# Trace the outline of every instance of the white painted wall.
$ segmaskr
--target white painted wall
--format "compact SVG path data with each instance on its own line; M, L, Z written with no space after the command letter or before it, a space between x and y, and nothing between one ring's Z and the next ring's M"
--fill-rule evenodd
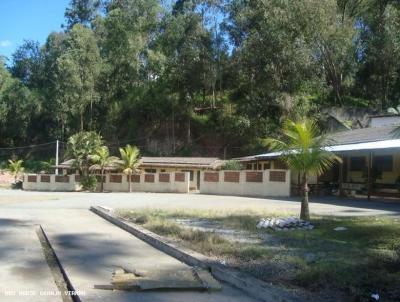
M239 182L224 182L224 171L218 171L219 175L219 182L208 182L204 181L204 173L208 173L205 171L201 171L200 193L209 194L234 195L245 196L268 197L266 196L277 197L285 197L290 196L290 180L291 182L290 170L265 170L256 172L263 172L263 182L246 182L246 172L255 172L257 171L240 171ZM285 171L285 182L271 182L269 177L270 171ZM230 171L234 173L239 171Z
M149 182L145 182L145 174L140 174L140 182L131 182L132 191L145 192L161 192L188 193L189 191L189 172L165 172L170 175L170 182L159 182L159 173L150 174L154 176L154 183ZM106 174L106 181L103 188L107 191L120 192L129 192L129 185L127 176L124 174L117 174L122 176L122 183L114 183L110 182L111 174ZM185 182L179 182L175 181L175 173L185 173Z
M69 178L69 182L67 183L61 182L57 182L55 181L55 177L56 175L51 174L50 177L50 182L41 182L41 175L43 174L25 174L23 178L23 189L25 190L40 191L76 191L81 189L81 188L80 184L75 182L75 178L74 175L70 175ZM37 178L37 182L28 182L28 175L35 175Z
M197 190L197 175L198 171L203 171L200 169L190 168L184 169L186 168L173 168L165 167L167 168L150 167L146 167L146 169L152 169L156 170L157 173L162 173L181 172L185 172L192 171L193 173L193 180L190 181L190 189L193 190ZM165 172L160 172L163 171Z
M159 182L159 173L154 173L154 183L149 182L145 182L145 174L140 174L140 182L132 182L132 191L143 192L161 192L188 193L190 181L189 172L174 172L170 173L166 173L170 175L170 182ZM37 176L37 182L28 182L28 174L24 174L23 189L25 190L40 191L77 191L81 189L80 183L75 182L75 176L70 174L68 183L61 183L55 182L55 175L50 175L50 183L40 181L40 175L32 174ZM129 190L127 175L123 174L113 174L116 175L122 175L121 183L110 182L110 178L111 174L106 174L106 180L104 184L104 191L121 192L128 192ZM175 173L182 173L186 176L184 182L175 181ZM100 190L100 183L98 183L97 189Z

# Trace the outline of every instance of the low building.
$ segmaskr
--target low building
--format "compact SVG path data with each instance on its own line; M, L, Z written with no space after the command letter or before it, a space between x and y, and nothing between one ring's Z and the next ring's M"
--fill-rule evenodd
M360 129L336 132L328 135L328 140L332 143L325 149L333 152L342 158L342 163L337 163L328 171L324 174L318 177L312 177L310 180L310 186L313 191L337 192L339 194L358 194L386 196L394 196L399 197L400 171L400 139L395 137L393 132L395 128L400 126L392 124L392 119L389 125L382 125ZM260 170L284 168L284 163L280 160L281 152L271 152L263 154L239 158L235 159L242 163L244 169L249 170ZM300 183L300 175L294 171L291 173L292 181L292 187L296 190Z
M140 169L147 173L179 172L190 172L190 190L198 190L200 186L200 171L213 170L219 170L225 161L212 157L142 157L140 160ZM74 160L69 159L54 168L58 168L60 173L65 174L76 174L77 172L72 166ZM119 171L117 167L113 166L106 168L106 173Z

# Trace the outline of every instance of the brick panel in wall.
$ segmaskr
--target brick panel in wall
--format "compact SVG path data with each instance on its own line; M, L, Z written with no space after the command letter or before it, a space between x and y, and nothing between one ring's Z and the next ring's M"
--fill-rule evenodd
M175 181L178 182L184 182L185 180L185 174L183 173L175 173Z
M140 175L136 174L132 175L131 176L131 182L138 183L140 183ZM129 180L129 176L127 176L127 180Z
M160 173L159 176L159 182L170 182L170 174L168 173Z
M69 181L69 176L67 175L56 175L55 178L55 182L62 183L68 183Z
M219 182L219 173L215 172L204 172L204 181L207 182Z
M122 175L116 175L111 174L110 177L110 183L121 183L122 181Z
M228 172L224 172L224 181L227 182L233 182L238 183L240 179L240 172L236 172L226 171Z
M154 174L145 174L145 182L154 183L155 179L155 178Z
M75 175L75 182L80 182L81 180L81 175Z
M28 182L37 182L37 176L35 175L28 175Z
M286 180L286 172L284 171L270 171L270 174L269 181L274 182L285 182Z
M263 176L262 172L246 172L246 182L263 182Z
M40 182L46 183L50 183L50 175L41 175L40 178Z

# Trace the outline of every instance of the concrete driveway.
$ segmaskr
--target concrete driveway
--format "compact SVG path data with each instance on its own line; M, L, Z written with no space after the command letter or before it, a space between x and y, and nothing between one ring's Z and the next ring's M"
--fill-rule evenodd
M199 209L262 210L267 210L273 212L299 213L300 209L299 198L283 198L279 199L242 197L193 194L145 193L103 193L49 192L32 192L13 190L0 190L0 209L26 210L31 209L87 209L93 205L103 205L115 208L154 208L173 209L182 208ZM375 200L343 199L331 197L321 198L311 197L310 208L311 213L317 215L351 216L400 215L400 201L394 202Z
M36 290L57 291L53 279L42 254L40 245L34 233L35 225L41 224L46 232L50 241L74 288L84 293L80 297L82 301L225 301L254 301L242 292L225 284L222 293L176 292L158 293L113 292L93 289L93 284L108 284L113 268L120 265L141 268L183 268L184 264L155 249L131 235L91 213L87 209L93 205L103 205L115 208L159 208L172 209L185 208L202 209L269 210L275 212L299 213L300 203L295 199L269 199L191 194L117 193L59 193L0 190L0 225L1 229L0 258L0 301L57 301L58 297L43 296L31 293ZM352 216L357 215L389 215L400 216L400 204L357 200L339 200L331 198L317 199L310 206L312 213L322 215ZM17 292L32 291L29 296L20 296ZM10 296L10 292L16 292L16 296Z

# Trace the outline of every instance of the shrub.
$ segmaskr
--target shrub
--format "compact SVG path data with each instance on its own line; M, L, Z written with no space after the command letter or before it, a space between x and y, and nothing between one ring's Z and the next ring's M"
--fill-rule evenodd
M11 188L14 189L22 189L22 182L23 181L19 180L16 182L11 184Z
M241 163L235 160L229 160L225 162L222 167L222 170L242 170L242 166Z
M81 182L82 188L85 190L93 191L96 189L97 185L97 180L95 176L93 175L88 175L90 176L86 176L82 177Z

